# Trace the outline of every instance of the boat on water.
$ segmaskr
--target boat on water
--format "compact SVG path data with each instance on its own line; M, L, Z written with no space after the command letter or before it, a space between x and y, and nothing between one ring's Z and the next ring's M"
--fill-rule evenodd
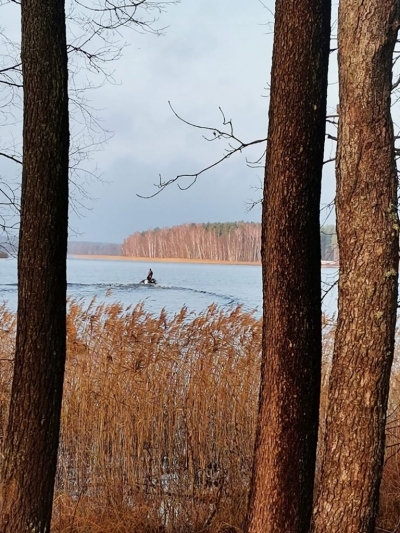
M139 283L144 284L153 285L157 284L156 280L153 278L150 280L149 281L146 277L146 279L144 279Z

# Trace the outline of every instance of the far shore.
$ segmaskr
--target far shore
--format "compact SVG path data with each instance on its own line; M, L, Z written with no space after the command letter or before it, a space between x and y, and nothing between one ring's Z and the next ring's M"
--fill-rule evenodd
M139 261L151 263L161 262L172 263L188 263L211 264L240 265L247 265L260 266L262 262L250 262L232 261L228 261L205 259L170 258L148 257L119 256L103 255L97 255L69 254L68 257L77 259L100 260L134 261Z
M209 264L234 265L240 265L261 266L261 262L230 261L203 259L172 258L146 257L120 256L105 255L73 254L69 254L68 257L78 259L97 260L138 261L150 263L156 263L160 262L171 263L186 263ZM335 268L339 264L329 261L321 261L321 267L331 267Z

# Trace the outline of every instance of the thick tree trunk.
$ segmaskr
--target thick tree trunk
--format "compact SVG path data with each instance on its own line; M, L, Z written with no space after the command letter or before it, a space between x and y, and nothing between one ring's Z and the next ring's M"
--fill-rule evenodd
M330 32L330 2L326 0L276 0L275 29L267 153L263 205L262 238L263 287L264 301L263 354L258 429L247 530L251 533L303 533L308 531L311 514L318 424L321 354L321 311L319 210L325 127L327 80Z
M66 340L66 263L68 206L68 152L69 148L66 45L64 0L22 0L22 58L24 89L22 204L18 264L18 310L15 367L2 473L1 533L49 532L58 445Z
M390 370L393 356L397 297L399 227L397 213L397 186L390 104L393 50L397 34L398 0L341 0L339 11L339 74L340 112L337 163L337 224L340 260L339 305L334 354L330 379L326 431L320 483L314 512L312 529L314 533L373 532L376 515L384 449L384 434Z

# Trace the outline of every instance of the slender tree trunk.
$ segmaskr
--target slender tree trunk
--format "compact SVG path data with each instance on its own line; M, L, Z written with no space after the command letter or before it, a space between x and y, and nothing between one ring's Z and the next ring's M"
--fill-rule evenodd
M22 59L24 90L22 205L18 261L18 309L15 366L2 476L0 529L2 533L49 532L58 445L65 353L66 331L66 261L68 205L68 153L69 147L66 38L64 0L22 0Z
M384 451L384 434L390 372L393 355L397 300L398 248L397 186L392 122L390 111L393 48L396 40L398 19L398 0L341 0L339 10L339 75L340 111L337 164L337 223L340 263L339 300L338 320L329 390L325 443L320 482L314 513L312 532L317 533L374 532Z
M311 516L318 424L321 359L321 313L319 208L325 131L327 81L330 33L330 2L326 0L276 0L275 29L267 153L263 205L262 236L263 291L264 301L263 352L259 415L254 468L247 529L249 533L303 533L308 531Z

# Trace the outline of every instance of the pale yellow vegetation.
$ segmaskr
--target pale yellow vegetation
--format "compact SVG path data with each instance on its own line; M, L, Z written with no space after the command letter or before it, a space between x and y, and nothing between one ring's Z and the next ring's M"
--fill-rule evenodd
M87 306L71 299L67 322L68 348L62 416L62 428L53 515L53 533L163 533L218 532L233 533L243 529L251 474L256 423L261 353L261 320L237 308L226 312L212 305L200 315L189 314L185 308L174 316L149 314L141 304L124 310L119 304L99 305L94 300ZM388 456L383 485L381 523L391 527L400 514L400 459L399 450L400 436L396 406L399 402L398 368L396 364L391 401L392 415L389 420ZM9 396L11 387L16 318L5 306L0 306L0 456L5 434ZM322 421L326 402L325 394L333 337L333 324L324 320L324 356Z

